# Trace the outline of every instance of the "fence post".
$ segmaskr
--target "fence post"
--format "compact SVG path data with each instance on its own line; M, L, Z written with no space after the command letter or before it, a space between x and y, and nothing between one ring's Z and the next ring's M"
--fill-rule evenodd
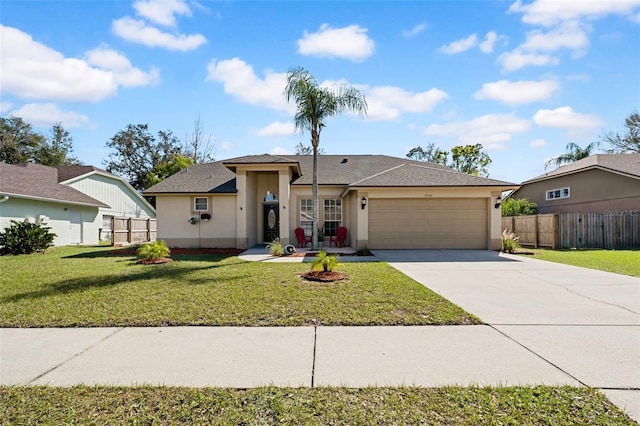
M128 232L128 243L131 243L133 239L132 236L133 234L132 229L133 227L132 218L128 218L127 222Z
M146 241L150 242L151 240L150 220L150 218L149 217L146 222L147 236Z
M559 244L558 239L559 229L559 221L558 214L554 212L553 217L553 236L552 249L557 249Z

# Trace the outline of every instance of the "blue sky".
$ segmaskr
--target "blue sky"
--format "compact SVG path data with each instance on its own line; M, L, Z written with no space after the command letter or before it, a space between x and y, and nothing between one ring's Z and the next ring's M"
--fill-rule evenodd
M326 154L384 154L402 157L413 147L431 142L446 150L456 145L482 143L493 160L489 176L517 183L543 173L545 160L564 152L566 143L588 144L607 131L621 129L625 118L640 106L640 0L592 1L367 1L220 1L157 0L117 1L2 1L0 14L0 114L21 116L42 133L60 121L74 138L75 154L83 163L101 166L109 153L104 143L128 124L148 123L152 131L171 130L183 141L193 130L198 115L206 134L211 135L216 159L261 153L292 154L297 143L308 144L309 134L293 133L293 108L282 97L287 69L298 65L307 69L323 84L345 83L358 87L365 95L370 109L367 117L343 116L329 120L320 140Z

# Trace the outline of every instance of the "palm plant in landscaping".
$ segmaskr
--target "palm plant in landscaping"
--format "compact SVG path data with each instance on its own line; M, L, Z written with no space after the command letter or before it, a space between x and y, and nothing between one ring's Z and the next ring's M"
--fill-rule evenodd
M331 272L338 265L339 261L339 257L336 255L329 255L324 251L320 251L311 264L311 270L318 270L322 269L325 272Z
M367 105L364 95L357 89L343 85L337 86L334 90L320 86L312 75L305 69L301 67L296 67L289 70L287 74L287 83L284 94L287 101L294 101L297 108L294 118L295 127L301 131L308 130L311 135L311 143L313 151L312 192L312 246L315 250L318 246L318 193L317 158L321 132L327 118L349 111L364 116L367 111Z
M139 247L137 251L138 258L147 260L154 261L159 259L168 257L170 253L170 250L167 245L163 240L158 240L158 241L146 243Z

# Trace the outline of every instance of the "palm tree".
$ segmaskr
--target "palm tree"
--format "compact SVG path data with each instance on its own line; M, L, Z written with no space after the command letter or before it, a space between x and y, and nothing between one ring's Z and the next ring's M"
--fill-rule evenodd
M317 161L321 130L325 125L325 120L330 117L338 115L345 111L352 112L364 116L367 112L367 105L364 95L355 88L340 85L332 89L324 87L320 87L314 77L305 69L301 67L290 68L287 74L287 83L284 93L286 100L295 102L297 108L294 118L295 128L302 132L308 130L311 135L311 143L313 151L312 214L312 248L318 248L318 198Z
M593 152L600 144L600 142L596 141L591 143L584 148L582 148L575 143L571 142L566 145L567 152L551 159L547 161L545 165L545 169L550 165L555 165L556 168L564 164L568 164L590 156Z

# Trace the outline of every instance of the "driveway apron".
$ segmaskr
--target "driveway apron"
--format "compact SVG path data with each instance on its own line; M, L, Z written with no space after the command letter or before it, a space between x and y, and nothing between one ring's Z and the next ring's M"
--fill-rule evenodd
M375 250L374 255L449 300L477 316L490 327L503 334L585 385L601 389L611 400L629 413L636 421L640 421L640 278L593 270L489 251L425 250Z

